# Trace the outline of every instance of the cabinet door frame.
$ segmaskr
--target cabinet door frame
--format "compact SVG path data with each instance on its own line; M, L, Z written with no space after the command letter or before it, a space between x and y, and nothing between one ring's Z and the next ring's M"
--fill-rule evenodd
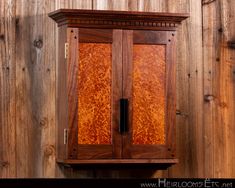
M176 102L175 69L175 35L175 31L156 31L134 30L123 30L123 61L124 66L123 69L124 77L123 86L124 90L123 97L129 99L129 131L123 135L123 158L128 159L141 159L148 158L152 159L171 158L175 158L175 125L176 107L175 100ZM165 85L165 99L166 103L165 108L165 145L132 145L132 104L133 106L132 97L132 68L133 70L132 60L133 44L147 44L166 45L166 54L165 62L166 60Z
M120 61L122 57L118 51L123 50L121 49L122 41L122 35L121 30L106 29L74 28L67 28L67 41L69 45L68 53L67 66L67 85L68 117L68 130L67 159L74 160L104 159L108 159L121 158L121 136L119 133L119 108L118 103L122 93L121 88L121 76L122 66ZM111 77L112 81L111 88L111 123L110 121L111 144L78 144L78 116L77 118L78 110L78 97L77 93L78 89L78 76L79 72L78 68L79 58L79 43L110 43L112 47L112 63L112 72Z
M105 30L112 30L111 38L100 35L100 32L96 33L96 30L101 30L103 29L67 28L67 41L69 45L67 61L67 82L66 86L67 94L66 98L68 107L68 142L64 153L66 153L65 158L68 159L85 159L138 159L153 158L151 159L175 158L175 103L176 99L175 88L175 37L176 31L157 31L110 29ZM123 134L119 134L120 113L119 100L122 98L130 98L129 111L129 125L132 125L132 99L131 101L132 89L130 86L132 80L130 72L132 69L132 49L134 43L141 44L155 44L166 45L166 99L166 111L165 109L166 117L165 123L166 145L140 145L134 146L131 144L132 136L132 128L130 127L128 132ZM77 89L75 85L77 86L78 67L79 57L78 51L79 47L79 42L104 42L112 43L112 85L111 122L111 145L78 145L78 121L77 117L78 111L78 96L76 94ZM157 33L158 37L152 38L144 38L140 32ZM57 139L61 141L63 139L59 138Z

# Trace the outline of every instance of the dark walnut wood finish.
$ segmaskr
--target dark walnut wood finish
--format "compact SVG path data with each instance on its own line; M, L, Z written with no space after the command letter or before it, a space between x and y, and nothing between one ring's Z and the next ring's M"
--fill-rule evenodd
M49 14L49 16L57 22L59 27L59 41L57 80L57 125L58 129L57 154L57 162L61 164L87 166L91 165L106 166L118 165L127 167L132 165L149 166L157 168L166 168L178 161L175 155L175 117L176 113L175 104L176 99L175 86L175 46L176 28L179 23L188 17L188 14L156 13L117 11L74 10L68 9L60 9ZM111 134L111 143L101 144L87 144L79 144L78 140L79 138L79 125L78 121L79 107L78 103L79 99L79 64L80 60L79 53L80 46L85 43L106 46L102 44L111 44L111 56L110 105L111 105L110 114L111 119L109 123ZM133 50L135 45L150 45L158 45L165 49L163 58L165 66L163 74L164 106L164 134L160 144L133 144L133 130L134 132L133 111L134 79ZM128 110L129 114L127 131L123 133L119 133L120 115L119 99L128 98L129 102L129 106ZM68 129L68 141L64 140L64 129ZM65 43L68 43L67 57L65 57Z
M96 28L100 28L123 29L142 29L147 30L145 29L152 30L176 30L177 25L181 23L180 22L188 17L188 14L168 13L141 12L117 11L92 10L78 10L64 9L60 9L49 14L49 16L57 22L59 26L66 25L69 27L75 27Z

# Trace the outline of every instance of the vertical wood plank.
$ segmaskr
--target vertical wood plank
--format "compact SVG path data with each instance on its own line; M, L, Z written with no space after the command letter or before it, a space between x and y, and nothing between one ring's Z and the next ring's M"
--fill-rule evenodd
M29 177L33 174L29 166L33 163L30 157L31 152L29 145L31 139L30 134L32 122L32 115L30 105L28 98L30 96L29 87L28 69L27 62L31 62L28 57L30 54L29 46L31 46L29 40L29 21L25 18L29 15L28 8L27 4L23 3L23 1L17 1L16 8L17 23L16 26L16 41L17 39L16 48L17 59L16 68L16 73L17 77L16 82L16 113L17 111L16 118L16 134L17 148L16 146L17 177Z
M118 0L120 1L112 0L93 0L93 9L98 10L123 10L125 11L130 10L128 11L134 10L132 11L137 10L137 0Z
M91 7L95 10L108 10L109 6L109 1L111 0L92 0L93 6Z
M64 8L77 9L92 9L92 0L55 0L55 3L56 9Z
M218 178L225 177L234 177L234 160L232 159L234 155L234 134L235 123L234 116L234 73L234 65L233 61L234 57L234 51L228 48L228 41L232 41L235 37L234 20L234 2L224 0L226 1L217 1L208 4L207 1L203 1L203 26L204 68L204 111L207 111L207 115L204 116L205 136L205 161L207 161L205 176Z
M15 62L16 58L15 49L15 21L16 23L15 14L15 10L16 6L14 0L10 0L6 1L1 1L0 4L0 66L0 146L0 177L5 178L12 177L16 177L16 154L15 147L16 143L15 136L15 128L16 130L15 119L16 114L15 107L15 83L16 79L15 70Z
M235 133L235 115L234 117L235 101L234 76L235 64L234 62L235 58L235 54L234 49L228 47L228 41L235 41L235 24L234 20L235 14L234 12L235 8L235 2L230 0L224 0L219 2L218 7L219 5L218 14L220 15L221 23L217 37L220 38L218 45L214 47L220 49L217 57L217 61L215 64L215 71L216 75L213 79L213 90L215 97L216 106L215 111L213 118L215 118L215 125L214 133L215 137L214 142L214 164L215 162L214 171L214 177L234 177L235 168L234 157L235 147L234 143Z
M188 63L190 54L186 53L189 46L188 42L189 38L188 27L187 23L190 21L186 20L178 28L176 38L177 42L176 43L176 47L177 51L176 52L177 56L176 65L176 107L177 111L176 122L176 156L179 160L179 163L175 165L168 170L170 177L188 177L190 169L189 164L189 157L188 153L189 145L189 133L188 129L189 125L189 120L188 116L189 108L189 70L190 64ZM175 12L190 12L188 2L184 1L178 1L178 3L172 2L171 0L167 0L165 5L166 11Z
M217 47L220 45L221 35L219 31L218 31L220 27L221 23L220 14L220 7L218 2L207 4L203 4L207 1L203 1L202 7L203 13L202 11L203 17L203 43L204 77L204 111L208 113L204 117L204 122L205 129L204 127L205 135L205 161L207 161L205 164L205 175L208 177L214 177L215 173L214 167L219 164L214 162L215 156L214 157L215 141L215 137L214 132L216 128L215 116L215 95L216 91L213 90L214 81L213 81L216 75L216 65L219 62L215 60L218 59L220 48Z
M201 1L192 0L188 1L183 0L173 4L171 0L167 2L166 9L173 12L190 12L190 18L181 26L179 28L177 39L178 39L177 50L177 105L178 113L176 129L177 127L177 153L180 163L172 167L172 170L169 170L169 177L204 177L204 148L203 111L203 78L202 43L202 26Z
M72 8L87 9L92 9L92 0L71 0L72 2Z
M55 140L56 134L56 130L55 121L56 123L55 115L56 111L55 110L55 94L56 90L55 86L56 80L56 59L54 58L56 54L55 47L56 44L54 39L55 33L56 28L54 24L52 24L52 20L48 18L47 14L55 9L55 1L48 1L44 0L42 7L38 11L39 17L41 13L42 19L40 24L39 22L37 27L43 27L41 33L36 33L36 38L41 36L42 34L43 38L42 40L44 44L42 48L42 55L43 59L41 61L43 71L39 78L43 80L42 92L43 102L42 107L41 105L43 119L45 123L43 127L42 121L41 119L42 130L42 134L41 145L43 153L42 154L42 164L38 164L42 166L42 177L46 177L50 178L55 177L56 164L55 163L56 155L55 150L56 138Z
M184 174L185 176L194 177L204 177L204 170L205 162L203 157L204 149L203 114L203 72L202 49L202 22L201 5L201 1L190 0L189 2L183 1L184 3L188 3L189 8L190 16L186 23L188 28L186 34L188 38L186 38L187 47L186 52L188 54L188 58L186 63L190 63L188 71L188 86L189 92L188 105L189 121L187 133L188 137L189 146L187 153L189 161L187 165L189 170L189 174ZM195 42L195 38L197 39Z
M17 160L19 164L19 168L17 168L17 173L18 177L54 177L55 173L55 58L55 42L54 44L55 27L50 19L48 18L47 13L55 9L54 1L42 1L34 0L27 4L22 1L17 1L17 16L19 17L19 21L16 32L17 42L16 46L17 46L16 52L18 55L18 62L16 68L16 74L19 75L16 85L17 101L16 105L17 113L16 121L17 127Z
M220 77L220 81L222 81L226 82L225 86L227 90L226 91L221 88L221 93L222 91L224 95L226 95L228 105L227 114L228 112L228 117L227 126L225 127L226 131L226 136L227 154L226 159L227 157L227 164L226 162L227 167L227 171L225 176L234 178L235 176L235 162L234 158L235 154L235 143L234 145L235 137L235 101L235 49L227 46L229 41L235 43L235 2L231 0L224 0L221 4L221 9L222 15L221 13L222 23L222 28L224 28L224 39L223 43L225 43L225 49L224 54L220 54L222 55L221 60L226 63L227 71L227 72L224 79Z
M138 11L156 12L163 12L165 11L166 1L167 0L137 0L138 6L137 4L138 8ZM171 2L174 3L175 5L175 2Z

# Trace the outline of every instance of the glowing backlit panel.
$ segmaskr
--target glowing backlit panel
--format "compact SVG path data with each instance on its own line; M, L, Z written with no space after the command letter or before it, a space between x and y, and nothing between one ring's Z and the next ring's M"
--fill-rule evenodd
M112 79L111 72L112 59L111 55L112 49L111 44L95 43L79 43L79 60L78 93L78 144L111 144L111 77Z
M133 144L165 144L165 79L165 72L166 68L165 63L165 45L146 45L134 44L133 49Z

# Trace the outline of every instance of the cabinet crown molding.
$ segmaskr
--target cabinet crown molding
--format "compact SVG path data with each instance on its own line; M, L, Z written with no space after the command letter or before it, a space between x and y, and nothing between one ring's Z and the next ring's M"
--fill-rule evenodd
M58 26L66 25L69 27L91 28L95 28L130 29L141 29L162 30L176 30L177 25L181 23L181 21L189 17L189 14L185 13L170 13L148 12L126 11L95 10L75 9L59 9L55 11L48 14L50 17L58 23Z

